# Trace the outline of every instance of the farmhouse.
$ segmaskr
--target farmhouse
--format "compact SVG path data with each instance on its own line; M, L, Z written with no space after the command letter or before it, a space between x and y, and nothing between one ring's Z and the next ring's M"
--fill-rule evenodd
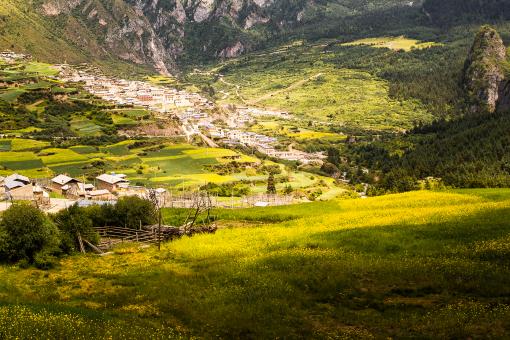
M48 204L50 199L49 194L40 187L36 185L34 186L28 178L24 176L16 174L14 174L0 180L2 187L0 191L6 199L11 200L21 200L34 201L40 204Z
M50 187L52 191L62 194L71 194L77 196L80 190L79 184L83 183L76 179L70 177L66 175L61 174L50 180Z
M119 189L127 187L129 183L130 182L126 179L114 174L103 174L97 177L96 178L96 186L98 190L102 190L103 189L107 190L111 192L117 191Z

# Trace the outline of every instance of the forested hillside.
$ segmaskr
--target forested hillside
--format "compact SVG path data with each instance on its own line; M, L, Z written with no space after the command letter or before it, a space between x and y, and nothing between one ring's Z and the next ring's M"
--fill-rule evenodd
M445 26L450 26L463 23L484 23L488 21L498 21L510 19L510 2L506 0L426 0L423 6L424 10L433 22Z
M409 134L402 136L390 136L381 141L362 141L346 148L347 157L351 162L372 169L372 176L364 176L365 180L371 180L378 189L393 191L404 191L417 189L419 181L431 177L441 180L443 184L456 187L505 187L510 185L510 136L508 132L510 128L510 112L508 108L508 80L506 48L495 30L488 26L482 26L479 31L466 58L464 67L457 69L459 73L448 83L430 82L431 89L447 84L446 88L452 89L456 88L456 94L451 97L456 104L450 115L444 116L429 124L418 124ZM428 77L423 79L422 86L429 81ZM445 98L446 91L436 98ZM361 180L355 175L352 180ZM458 55L455 60L462 61ZM440 74L448 74L440 70ZM374 194L382 191L374 190ZM406 65L400 61L399 65Z
M449 122L441 121L415 131L416 135L424 135L423 139L412 149L401 158L391 158L383 164L381 169L386 174L382 184L385 189L402 191L415 189L417 180L431 176L442 179L445 184L457 187L510 187L510 125L510 114L506 112L490 115L483 114L456 120Z

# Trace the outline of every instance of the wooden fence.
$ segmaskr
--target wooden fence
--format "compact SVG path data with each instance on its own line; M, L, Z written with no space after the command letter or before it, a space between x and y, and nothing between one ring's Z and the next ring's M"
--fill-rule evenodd
M126 228L118 227L107 226L103 227L94 228L101 238L101 242L97 247L102 250L106 250L110 249L114 246L122 243L129 242L135 242L149 244L156 244L158 241L158 233L151 231L141 230Z

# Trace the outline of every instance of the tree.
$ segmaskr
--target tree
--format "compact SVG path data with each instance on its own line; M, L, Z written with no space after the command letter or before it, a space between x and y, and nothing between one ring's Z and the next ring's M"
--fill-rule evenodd
M143 199L136 196L129 196L120 198L114 208L115 225L135 229L139 227L139 225L151 225L157 222L156 213L154 213L154 206L149 200Z
M60 231L62 240L61 239L60 247L65 253L69 253L80 250L79 238L85 239L93 244L97 244L99 241L99 236L93 228L93 223L86 210L79 207L76 204L68 208L59 212L53 216L53 220Z
M60 239L59 231L49 218L37 208L25 203L17 204L13 205L3 213L0 225L0 260L6 262L16 262L23 260L33 264L37 256L43 254L49 254L57 250Z
M329 175L334 175L338 173L339 171L338 167L332 163L331 163L327 161L323 163L320 170Z
M339 165L341 161L340 154L339 150L337 148L331 147L327 149L327 160L328 162L337 166Z
M267 186L267 193L270 194L276 194L275 178L274 177L273 173L270 173L268 177Z

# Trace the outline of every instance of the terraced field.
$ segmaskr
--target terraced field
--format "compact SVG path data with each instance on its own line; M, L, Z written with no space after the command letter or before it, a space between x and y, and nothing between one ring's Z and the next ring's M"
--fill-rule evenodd
M258 164L262 163L259 159L227 149L209 148L200 148L187 144L172 144L161 140L159 144L143 147L134 147L135 140L128 140L115 144L99 147L79 145L68 148L49 148L49 143L26 139L17 138L13 139L0 139L0 175L8 175L16 172L34 178L47 178L63 173L71 176L93 178L102 172L113 171L126 174L133 184L174 188L203 186L208 183L249 183L250 193L265 193L267 183L267 173L255 173L255 169L248 169L230 174L220 174L209 167L229 163L233 157L236 162ZM320 198L328 199L342 194L347 190L342 186L338 186L333 179L293 170L266 160L264 165L277 165L282 171L277 177L285 180L277 183L277 189L282 192L289 184L294 190L317 191Z

